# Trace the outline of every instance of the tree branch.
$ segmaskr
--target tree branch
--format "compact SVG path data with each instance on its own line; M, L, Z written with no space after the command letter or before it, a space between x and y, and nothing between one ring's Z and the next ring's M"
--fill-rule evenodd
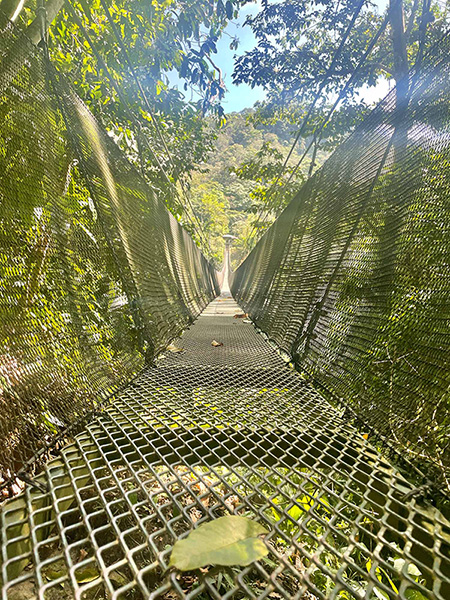
M414 26L414 22L415 16L419 7L419 0L414 0L413 7L412 5L411 12L405 32L406 43L408 44L410 35L413 27Z
M222 75L222 71L215 63L209 55L205 54L204 56L212 66L218 73L219 77L219 82L221 86L224 86L223 76Z
M45 5L46 12L47 26L49 26L56 17L60 10L64 4L64 0L48 0ZM41 40L41 17L38 15L31 24L27 27L26 32L27 35L36 46Z
M392 69L389 68L383 64L379 62L375 62L370 65L377 68L378 68L385 72L389 77L393 77L393 74Z

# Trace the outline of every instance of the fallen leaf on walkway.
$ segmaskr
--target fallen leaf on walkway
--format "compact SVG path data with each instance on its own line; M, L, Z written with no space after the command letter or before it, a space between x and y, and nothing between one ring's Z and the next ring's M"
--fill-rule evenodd
M66 572L63 568L62 570L50 570L44 573L47 580L52 581L53 581L62 577L66 574Z
M88 552L83 548L81 548L79 553L79 557L78 562L80 562L86 558L88 554Z
M243 319L249 316L248 315L247 313L237 313L239 314L235 314L233 318L236 319Z
M93 581L98 578L99 578L99 574L98 570L94 567L89 567L75 572L76 579L78 583L88 583Z
M219 342L215 340L214 339L211 343L212 346L214 347L218 347L223 346L223 343L221 342Z
M183 571L193 570L208 565L223 565L228 566L237 565L244 566L268 555L268 549L258 536L269 532L259 523L240 516L225 516L203 524L191 532L186 539L177 541L172 550L169 566L173 566Z
M185 351L184 348L181 348L171 344L167 347L167 350L173 353L181 353Z

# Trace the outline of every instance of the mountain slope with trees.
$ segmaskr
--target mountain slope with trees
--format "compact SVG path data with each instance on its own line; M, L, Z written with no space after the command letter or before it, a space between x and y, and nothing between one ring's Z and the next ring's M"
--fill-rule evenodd
M217 264L221 263L223 252L222 234L229 233L236 236L233 254L233 263L238 264L244 257L247 250L246 241L265 199L265 192L267 185L281 166L284 157L291 146L294 126L278 121L273 124L252 123L256 109L244 109L246 110L228 115L226 124L220 131L217 138L214 151L192 176L191 195L193 206L203 226L209 240ZM302 140L294 151L293 160L299 159L304 150L306 141ZM310 165L310 161L306 161L301 177L297 179L296 188L301 183ZM316 164L321 164L326 156L326 152L320 151L316 159ZM284 201L287 203L290 197L287 193Z

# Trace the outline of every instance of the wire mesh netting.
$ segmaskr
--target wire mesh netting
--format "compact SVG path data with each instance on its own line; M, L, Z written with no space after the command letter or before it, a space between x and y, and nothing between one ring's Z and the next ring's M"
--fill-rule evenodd
M450 62L448 36L435 47L419 75L411 75L408 102L398 104L394 89L306 184L267 231L233 276L232 294L257 323L293 359L302 371L352 408L385 439L427 472L437 487L450 490L448 396L450 377L449 360L450 224Z
M0 45L0 336L0 447L0 477L5 481L70 424L76 422L133 375L191 321L217 293L215 272L188 236L106 134L79 99L55 72L46 73L43 55L8 23L1 32Z
M0 41L0 113L1 357L0 436L3 477L12 476L70 425L88 414L84 428L49 461L23 494L5 503L0 514L2 600L43 599L286 599L349 598L418 600L450 598L450 523L431 503L420 499L421 488L410 482L371 445L369 435L356 429L348 412L331 407L324 392L341 397L404 454L428 465L435 482L446 482L446 350L448 346L448 117L448 39L443 42L421 76L414 78L407 111L396 109L394 95L388 97L357 132L300 192L233 277L233 291L256 321L305 371L297 374L246 318L233 318L240 309L230 298L218 298L156 363L148 364L218 293L215 273L204 257L66 83L8 24ZM167 566L174 542L202 523L226 514L243 514L266 525L268 556L245 567L209 567L185 574Z
M221 299L213 303L175 345L177 352L165 354L154 367L144 371L54 460L49 463L37 481L50 491L31 490L7 503L2 513L4 599L30 598L40 592L40 598L191 599L307 599L328 598L445 599L450 595L449 522L434 508L415 499L412 486L301 376L288 368L280 356L249 323L232 317L240 309L232 300ZM173 543L203 522L228 514L241 514L261 522L270 531L264 540L269 556L246 567L216 567L184 573L167 568ZM224 346L212 347L212 338Z

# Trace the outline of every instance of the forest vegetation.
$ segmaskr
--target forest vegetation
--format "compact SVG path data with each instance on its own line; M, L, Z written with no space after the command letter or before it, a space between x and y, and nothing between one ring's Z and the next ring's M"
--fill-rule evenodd
M249 0L200 0L153 2L126 0L64 3L60 0L49 0L46 5L50 21L48 45L51 59L132 162L139 167L168 207L215 262L220 261L221 250L220 237L224 230L236 236L235 263L241 259L305 180L355 127L371 107L358 93L365 86L373 87L382 79L397 83L443 33L448 17L445 3L434 1L423 4L418 0L391 0L381 11L376 3L352 0L337 3L330 0L263 2L260 11L247 17L244 27L251 28L257 43L252 50L236 55L233 82L261 86L267 97L252 110L226 116L222 103L227 88L216 59L218 41ZM0 9L38 44L40 28L36 0L23 3L16 0L1 0ZM170 83L169 73L176 72L182 84L178 87ZM239 39L235 36L229 43L230 51L239 50ZM426 27L427 37L419 53L419 43ZM192 91L196 100L187 99Z
M233 267L240 264L259 240L263 241L235 277L234 297L246 310L237 315L236 327L257 325L300 372L296 384L349 404L339 414L346 426L358 415L368 427L357 443L378 445L373 429L404 449L405 457L443 478L448 471L448 396L438 397L447 380L444 372L446 288L445 204L448 200L447 156L436 140L449 121L445 85L430 99L415 98L422 131L413 140L414 164L400 159L403 129L394 121L409 99L403 76L420 66L449 23L443 3L391 0L382 9L367 0L300 0L262 1L261 10L246 20L258 43L236 58L233 81L263 88L266 99L246 110L226 114L222 103L227 89L217 59L217 43L248 0L48 0L46 22L36 1L0 0L0 23L11 35L11 48L2 49L2 66L23 61L15 85L6 86L0 122L1 347L1 389L0 440L3 450L3 484L66 430L111 397L146 366L190 353L172 344L220 290L212 268L221 266L224 233L234 235ZM292 538L298 540L306 523L309 533L301 539L302 548L317 555L336 580L343 558L357 567L344 575L355 594L342 590L341 598L361 597L378 582L385 588L377 598L392 599L405 578L404 548L392 543L384 559L385 571L369 562L380 547L381 534L400 500L383 493L378 512L365 511L361 525L368 527L351 556L346 554L358 506L370 507L372 483L351 488L345 471L329 485L334 463L319 470L307 463L297 478L283 467L269 479L266 466L259 467L246 482L270 498L271 506L252 492L251 502L278 530L277 554L297 568L297 556L288 554ZM218 387L222 403L237 403L238 427L254 427L259 436L258 411L270 416L250 385L246 387ZM342 145L373 107L359 93L382 80L397 84L377 121L377 112L356 144ZM354 439L339 440L338 419L322 429L319 404L302 436L318 446L333 438L339 443L339 456L352 452ZM224 419L208 397L204 404L196 399L211 390L203 381L188 383L187 405L176 411L215 410L214 419ZM329 597L334 580L311 559L307 567L318 597ZM146 421L150 437L162 426L177 436L183 422L169 403L165 419ZM408 583L424 585L429 570L409 562ZM291 404L290 392L277 384L270 393L276 402ZM127 508L134 512L148 501L127 489ZM388 470L373 451L374 475L384 485ZM8 23L9 18L41 49L30 48ZM169 376L166 370L151 403L155 408ZM246 304L258 269L261 277L252 303ZM220 578L216 586L228 595L234 584ZM249 580L252 596L258 596L260 579ZM247 392L256 398L247 420ZM426 600L413 588L407 600ZM168 517L176 524L182 517L179 508ZM290 428L290 409L279 417ZM231 52L239 48L238 38L228 41ZM359 458L356 470L373 469ZM352 510L336 519L345 502ZM173 86L169 74L176 73L181 83ZM212 370L210 362L191 372ZM170 401L179 393L170 382ZM277 368L260 368L262 378ZM324 177L312 177L325 163ZM256 377L260 362L247 370ZM191 503L191 483L183 502ZM278 565L267 563L268 572L275 573ZM312 393L304 405L315 405ZM188 232L210 261L201 255ZM327 548L318 549L327 535Z
M277 121L273 123L259 123L252 120L256 113L255 109L246 109L240 112L228 114L224 125L218 132L214 150L192 175L191 194L193 206L208 237L213 255L218 265L222 259L223 251L222 234L229 233L236 237L233 246L232 258L233 266L237 266L249 251L246 242L258 212L264 204L264 193L280 168L292 142L292 125ZM293 152L293 160L299 160L307 142L303 139ZM321 165L327 155L323 149L317 153L316 165ZM311 162L309 159L305 164L302 176L296 180L297 184L303 180ZM293 190L286 191L283 206L291 199Z

